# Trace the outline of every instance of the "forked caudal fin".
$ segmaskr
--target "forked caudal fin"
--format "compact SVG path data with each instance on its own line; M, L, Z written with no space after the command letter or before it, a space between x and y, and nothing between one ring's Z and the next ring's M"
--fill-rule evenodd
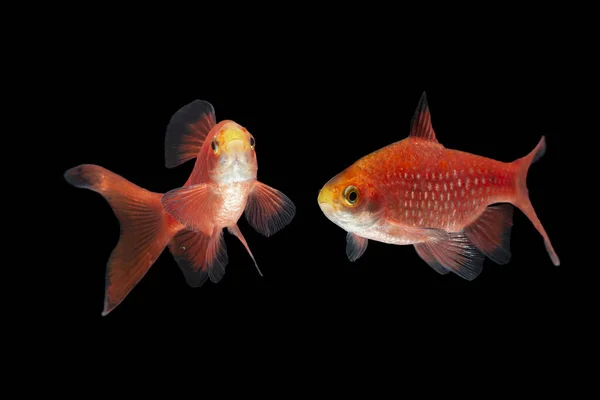
M538 231L542 236L548 253L554 265L559 267L560 263L559 258L552 246L551 242L545 230L536 214L532 204L531 204L526 183L529 169L531 165L542 157L546 150L546 144L545 137L542 137L537 146L526 156L512 162L516 169L516 176L515 178L517 191L516 198L513 204L521 210L530 220Z
M85 164L70 169L64 173L64 177L70 184L76 187L89 189L99 193L107 200L120 224L120 238L108 261L105 285L105 300L102 315L106 315L119 305L146 273L161 253L171 238L168 228L169 219L160 202L161 194L150 192L97 165Z

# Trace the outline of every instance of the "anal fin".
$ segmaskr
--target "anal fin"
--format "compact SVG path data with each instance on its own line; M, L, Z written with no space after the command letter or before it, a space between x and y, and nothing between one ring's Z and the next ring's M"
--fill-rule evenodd
M487 207L477 220L472 223L463 230L471 242L484 254L498 264L505 264L509 262L511 257L510 246L510 238L513 221L513 215L514 207L510 204L501 204Z

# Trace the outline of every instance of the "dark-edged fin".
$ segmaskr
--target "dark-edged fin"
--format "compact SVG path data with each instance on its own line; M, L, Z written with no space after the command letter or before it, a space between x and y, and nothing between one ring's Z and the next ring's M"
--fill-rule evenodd
M220 281L224 275L226 266L228 262L228 257L224 240L222 229L215 227L211 236L188 230L184 230L178 233L169 243L169 248L178 265L183 273L188 284L192 287L199 287L203 285L209 277L212 282L216 283Z
M273 188L258 181L256 181L249 194L245 211L245 215L248 222L256 231L267 237L277 232L290 223L295 215L296 209L294 203L283 193Z
M353 233L349 232L348 231L346 239L347 242L346 247L346 253L350 261L353 262L355 261L363 255L367 247L368 243L368 239L359 236Z
M211 237L197 232L185 229L176 235L169 243L169 249L182 272L189 286L194 287L199 287L203 285L208 278L208 273L205 262L206 256L206 250Z
M505 264L509 262L511 257L510 246L510 238L513 221L513 213L514 207L510 204L501 204L487 207L478 219L465 228L464 232L472 243L482 252L488 257L498 264Z
M470 281L476 278L481 273L485 257L470 241L463 231L459 233L446 233L446 239L435 239L422 243L418 244L419 250L417 251L419 255L426 262L435 270L443 268L451 271L462 278ZM437 262L432 262L431 255Z
M200 232L208 236L212 235L213 230L212 217L215 213L219 196L210 184L198 184L184 187L172 190L164 194L161 199L161 204L168 213L188 229L196 232Z
M432 127L430 111L428 105L425 92L423 92L412 120L410 133L409 137L419 138L435 142L438 142L434 131Z
M178 110L172 117L167 127L165 142L165 164L167 168L173 168L197 156L210 130L216 123L215 111L211 104L202 100L195 100Z
M449 270L443 267L435 257L427 245L423 243L419 243L414 245L415 249L420 257L433 269L440 274L444 275L450 272Z

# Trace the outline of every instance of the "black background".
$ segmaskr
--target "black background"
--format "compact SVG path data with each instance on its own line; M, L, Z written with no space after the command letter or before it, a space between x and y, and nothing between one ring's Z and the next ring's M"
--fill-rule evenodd
M3 56L4 189L3 338L7 383L16 383L18 390L77 391L77 399L106 388L112 397L123 392L123 383L158 393L161 382L168 382L170 398L178 387L202 397L210 390L248 390L251 386L234 376L251 374L262 395L273 388L286 397L301 390L326 394L320 383L355 392L366 382L369 396L386 383L402 395L415 380L420 393L436 389L492 395L499 391L525 393L523 385L557 394L563 381L570 397L595 371L585 359L595 362L597 306L595 239L594 166L581 168L586 149L596 153L594 115L596 70L587 77L597 53L587 16L597 15L573 4L490 4L424 3L424 10L414 10L416 3L391 3L389 8L370 3L249 3L198 2L189 7L164 3L132 8L102 4L26 4L22 13L6 5ZM412 246L395 246L372 242L358 262L350 263L345 254L345 233L322 214L316 202L318 190L330 178L362 156L409 135L410 119L423 91L427 92L435 130L442 145L509 162L530 152L544 134L547 139L547 154L530 168L528 183L532 202L560 258L562 266L554 268L537 231L520 211L515 210L510 264L499 266L487 259L481 276L469 283L452 274L441 277L420 259ZM212 102L218 119L233 119L248 128L256 138L260 180L288 194L299 211L291 224L269 239L258 235L242 218L240 226L265 276L260 278L242 245L226 232L229 262L223 281L192 290L166 249L142 280L112 313L102 318L106 263L119 238L118 221L100 194L70 186L62 176L67 169L83 163L96 163L147 189L162 193L186 182L192 162L171 170L164 167L164 131L173 113L196 98Z
M69 112L69 128L59 137L56 174L62 244L60 248L62 266L56 273L62 284L60 314L73 321L109 327L141 319L161 326L173 318L186 318L206 328L242 318L250 326L295 321L305 329L320 331L339 322L357 326L394 326L410 313L424 318L453 313L473 318L490 315L510 317L517 312L529 319L562 314L574 290L569 281L570 256L566 250L567 232L563 229L567 216L561 209L565 196L565 94L570 79L550 62L557 56L551 47L515 49L500 43L477 53L447 47L441 52L422 59L369 44L324 44L314 49L295 43L285 48L275 45L264 53L211 48L200 42L195 50L156 50L150 45L120 44L84 53L68 70L77 74L78 89ZM563 264L553 267L541 237L521 211L515 211L512 235L512 261L502 267L486 259L483 273L471 283L453 275L440 276L419 258L412 246L394 246L370 241L367 252L354 264L345 255L345 233L324 217L316 202L319 189L330 178L362 156L409 135L410 120L424 90L428 97L433 123L439 141L446 146L509 162L530 152L544 134L547 139L547 154L530 169L528 184L531 200ZM294 201L298 212L290 225L270 238L261 237L242 218L239 224L265 277L259 276L241 243L226 233L229 261L224 279L219 284L208 283L198 289L189 288L167 248L125 300L108 317L101 317L106 262L119 237L118 221L101 195L69 186L61 174L69 168L84 163L98 164L151 191L164 192L183 184L194 165L190 162L171 170L164 167L164 138L166 125L174 112L196 98L212 102L218 120L231 119L246 127L256 137L260 181L284 192Z

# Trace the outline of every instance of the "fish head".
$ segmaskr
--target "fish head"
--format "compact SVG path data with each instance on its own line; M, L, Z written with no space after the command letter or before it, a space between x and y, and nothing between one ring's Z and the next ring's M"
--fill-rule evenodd
M208 160L208 167L209 175L214 182L221 183L229 183L240 182L256 178L257 172L257 160L255 150L255 140L252 134L244 127L232 121L225 121L213 135L210 145Z
M328 181L321 189L318 196L318 204L322 211L328 219L348 232L358 232L375 224L381 217L384 210L382 196L378 188L365 176L361 174L359 169L355 167L350 167Z

